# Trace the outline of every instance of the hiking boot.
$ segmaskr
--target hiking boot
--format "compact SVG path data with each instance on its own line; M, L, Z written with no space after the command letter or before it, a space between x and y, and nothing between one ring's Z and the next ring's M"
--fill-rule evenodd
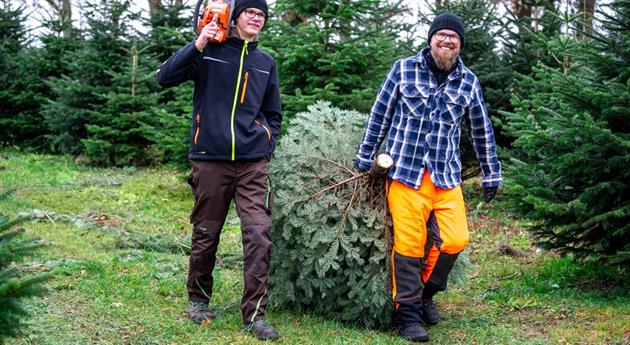
M244 327L245 331L250 332L257 338L260 340L274 340L279 338L279 334L264 320L259 320L254 322L250 323Z
M439 322L440 318L437 308L435 304L432 299L427 299L422 301L422 309L421 316L423 321L428 325L435 325Z
M409 325L401 326L399 329L399 335L406 340L413 342L427 342L429 339L429 335L427 331L419 324L414 323Z
M208 304L201 302L189 301L188 308L188 315L190 319L197 323L201 323L205 321L207 322L212 320L214 316L214 312L209 309Z

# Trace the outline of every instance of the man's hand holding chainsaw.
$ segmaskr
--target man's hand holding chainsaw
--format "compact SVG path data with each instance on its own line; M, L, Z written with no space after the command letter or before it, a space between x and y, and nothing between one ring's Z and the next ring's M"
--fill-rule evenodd
M195 46L196 46L198 50L202 50L205 48L208 43L209 39L213 37L217 34L219 28L217 24L215 22L211 22L205 26L203 28L195 42Z

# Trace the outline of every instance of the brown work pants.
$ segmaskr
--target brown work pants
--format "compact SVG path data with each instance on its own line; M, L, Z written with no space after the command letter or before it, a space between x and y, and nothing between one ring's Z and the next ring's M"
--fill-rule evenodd
M241 310L244 324L263 319L268 299L268 278L271 241L269 230L271 225L271 194L268 173L268 162L264 157L258 160L244 161L191 161L192 176L189 182L193 189L195 202L191 215L191 222L193 226L192 244L187 285L189 300L199 302L208 303L212 295L213 278L212 273L215 265L221 230L225 221L231 201L235 201L237 213L241 221L242 240L244 256L244 289L241 305Z

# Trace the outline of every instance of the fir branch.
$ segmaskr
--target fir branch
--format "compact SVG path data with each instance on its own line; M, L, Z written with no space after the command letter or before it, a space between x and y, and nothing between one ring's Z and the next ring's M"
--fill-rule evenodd
M334 189L349 183L358 179L365 176L369 176L368 175L365 171L364 173L356 174L353 177L346 179L334 184L327 187L313 194L306 199L307 201L314 198L319 195L329 190Z

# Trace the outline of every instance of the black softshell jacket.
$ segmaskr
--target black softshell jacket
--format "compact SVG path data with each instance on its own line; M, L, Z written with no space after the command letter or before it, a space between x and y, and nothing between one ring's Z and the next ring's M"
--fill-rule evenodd
M163 87L171 87L192 79L195 84L194 92L192 125L190 134L191 140L189 160L248 160L271 156L281 124L281 109L279 85L276 63L272 57L257 48L257 42L246 42L237 38L230 38L224 44L209 43L201 53L192 42L183 47L162 64L157 71L157 80Z

